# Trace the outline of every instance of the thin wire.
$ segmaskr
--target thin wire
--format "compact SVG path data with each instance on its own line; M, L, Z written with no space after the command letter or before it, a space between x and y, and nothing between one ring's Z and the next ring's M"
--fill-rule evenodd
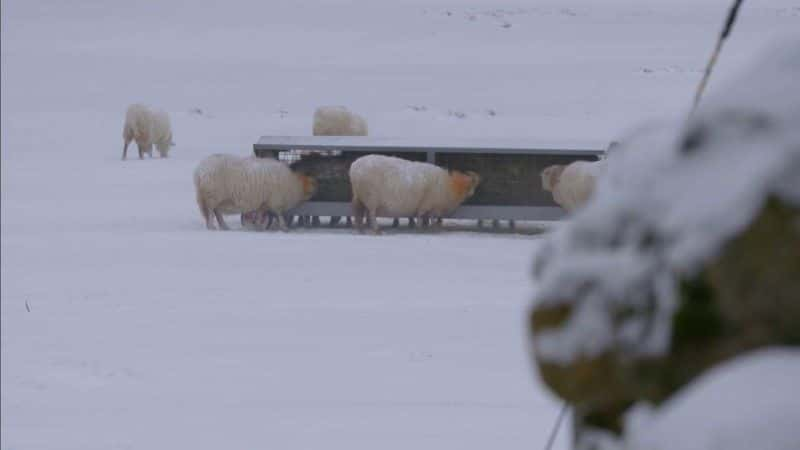
M551 450L556 438L561 424L566 413L569 409L569 404L564 401L563 405L552 430L549 438L544 450Z
M735 22L740 7L743 0L734 0L734 1L730 9L722 31L716 43L715 48L706 66L703 76L695 94L692 109L692 113L694 112L698 105L702 96L711 73L715 65L722 47L723 43L729 35Z

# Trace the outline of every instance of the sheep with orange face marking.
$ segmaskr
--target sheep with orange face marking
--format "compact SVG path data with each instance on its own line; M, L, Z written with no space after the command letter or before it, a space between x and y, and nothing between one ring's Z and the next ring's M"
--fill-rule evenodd
M572 212L586 203L593 193L598 177L602 175L606 166L606 159L592 162L586 161L576 161L567 165L555 165L545 168L541 174L543 189L552 193L554 201L568 212Z
M242 214L247 213L266 218L269 211L275 214L282 230L287 230L284 213L310 198L316 190L317 183L314 179L291 171L288 166L276 160L253 157L242 157L231 155L216 154L205 159L199 164L194 173L194 180L198 205L209 229L214 229L213 217L221 228L227 231L228 227L223 218L224 214Z
M412 217L440 217L455 209L464 201L472 195L480 182L480 176L473 172L450 171L429 163L410 161L395 157L379 155L368 155L358 159L352 163L349 172L353 196L352 201L356 226L360 231L365 211L374 232L379 232L377 216Z

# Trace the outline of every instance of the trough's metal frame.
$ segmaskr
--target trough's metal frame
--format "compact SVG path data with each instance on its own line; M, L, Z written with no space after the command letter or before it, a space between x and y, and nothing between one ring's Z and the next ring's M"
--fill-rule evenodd
M427 162L435 163L437 154L452 153L474 153L500 155L524 155L598 157L605 153L609 143L597 141L560 141L509 139L467 139L429 138L401 138L350 136L262 136L253 147L255 155L261 157L277 157L280 152L292 150L358 152L366 154L397 153L425 153ZM450 218L469 219L545 220L557 220L564 216L564 211L556 206L462 205L446 217ZM332 202L310 201L301 205L292 212L298 215L329 216L346 216L351 214L351 206L349 202Z

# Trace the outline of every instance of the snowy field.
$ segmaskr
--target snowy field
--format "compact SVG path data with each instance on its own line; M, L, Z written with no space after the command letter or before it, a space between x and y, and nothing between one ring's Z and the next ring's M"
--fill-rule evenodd
M2 2L2 337L2 449L279 449L542 448L560 406L536 379L524 349L523 313L529 305L529 267L538 236L457 232L436 234L394 233L376 237L322 229L287 233L207 232L194 201L191 172L199 160L214 152L248 154L259 134L310 134L312 109L321 104L345 104L369 118L372 135L608 139L645 118L685 113L727 8L728 0L639 1L351 0L218 2L24 1ZM799 27L800 0L748 0L709 90L774 36ZM176 144L169 160L120 161L124 108L131 102L146 102L171 112ZM567 433L563 431L555 448L567 448Z

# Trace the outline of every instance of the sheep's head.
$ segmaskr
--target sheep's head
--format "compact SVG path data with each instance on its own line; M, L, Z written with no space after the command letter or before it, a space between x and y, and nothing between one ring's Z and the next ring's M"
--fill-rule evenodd
M464 199L471 197L474 193L481 180L480 174L472 171L463 172L455 171L451 171L450 174L451 186L453 191L459 198Z
M562 165L553 165L544 169L541 173L542 185L544 190L552 192L556 185L558 184L560 177L566 166Z
M303 200L305 201L310 199L316 192L318 186L318 182L315 178L305 175L299 174L298 177L302 183L303 193Z
M468 171L465 173L470 179L470 188L467 197L471 197L474 193L481 181L481 176L476 172L472 171Z

